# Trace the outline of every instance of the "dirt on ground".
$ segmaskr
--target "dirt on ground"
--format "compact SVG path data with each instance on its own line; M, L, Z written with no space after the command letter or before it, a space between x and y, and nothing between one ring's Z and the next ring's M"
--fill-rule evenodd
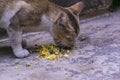
M29 57L20 59L15 57L14 56L10 48L4 48L0 49L0 80L120 80L120 10L119 10L112 13L107 15L108 16L103 16L86 20L80 22L81 33L77 41L76 48L72 51L72 55L67 58L63 58L56 60L53 61L47 60L43 58L37 58L35 57L39 54L37 53L31 53ZM84 40L82 40L81 37L83 38L84 36L88 38Z

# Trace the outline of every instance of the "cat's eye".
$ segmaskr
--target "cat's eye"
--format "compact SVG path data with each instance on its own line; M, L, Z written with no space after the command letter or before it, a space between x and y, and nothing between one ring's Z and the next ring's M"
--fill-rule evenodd
M74 40L69 36L66 36L66 38L70 41Z
M65 25L61 23L59 23L60 26L64 28L65 28Z

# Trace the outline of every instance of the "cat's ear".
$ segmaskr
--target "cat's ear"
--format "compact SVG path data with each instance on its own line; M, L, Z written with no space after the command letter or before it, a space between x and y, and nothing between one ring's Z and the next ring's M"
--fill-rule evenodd
M75 15L79 15L82 10L84 7L84 3L83 2L79 2L67 8L70 9Z

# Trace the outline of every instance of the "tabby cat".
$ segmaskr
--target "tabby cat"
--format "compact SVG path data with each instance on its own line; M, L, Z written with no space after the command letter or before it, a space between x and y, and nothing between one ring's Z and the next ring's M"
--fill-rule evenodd
M64 8L52 3L47 0L0 0L0 28L2 28L6 30L11 41L11 46L13 50L15 56L20 58L28 56L29 54L28 50L24 49L23 48L21 42L22 44L22 31L26 28L30 29L31 28L36 30L43 31L45 30L49 32L53 38L57 46L58 45L59 47L68 48L72 48L79 33L79 14L83 8L84 6L83 2L79 2L69 7Z

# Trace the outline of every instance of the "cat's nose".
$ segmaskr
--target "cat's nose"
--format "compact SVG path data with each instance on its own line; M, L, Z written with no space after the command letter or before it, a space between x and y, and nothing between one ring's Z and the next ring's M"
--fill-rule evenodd
M73 47L63 46L57 46L62 49L71 50L72 48Z
M71 50L72 49L74 45L72 44L66 44L61 41L55 40L56 45L60 48L62 49Z
M63 44L57 44L58 47L62 49L71 50L72 49L74 45L71 45L67 46Z

